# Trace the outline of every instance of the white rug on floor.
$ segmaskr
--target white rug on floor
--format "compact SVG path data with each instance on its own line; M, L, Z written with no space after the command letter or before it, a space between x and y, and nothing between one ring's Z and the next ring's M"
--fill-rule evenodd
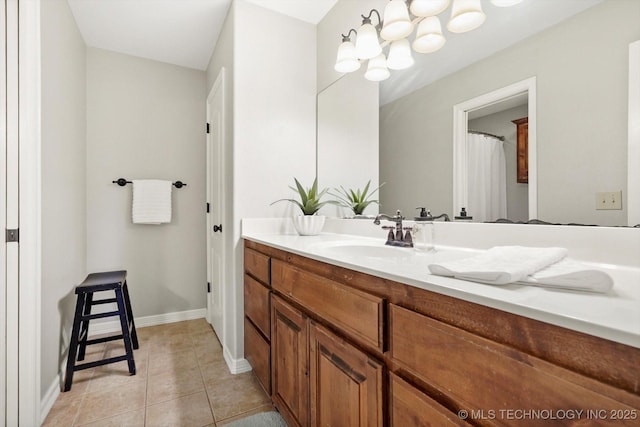
M284 420L279 413L274 411L264 412L252 415L235 421L229 424L225 425L225 427L288 427Z

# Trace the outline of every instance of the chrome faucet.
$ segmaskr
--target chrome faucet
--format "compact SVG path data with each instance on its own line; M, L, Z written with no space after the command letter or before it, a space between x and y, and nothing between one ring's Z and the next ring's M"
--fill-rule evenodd
M395 226L383 226L380 228L389 230L387 238L386 245L401 247L413 247L413 243L411 233L411 227L403 227L402 222L404 218L401 214L400 210L397 210L395 216L391 216L384 214L377 215L374 220L374 224L380 225L380 220L382 219L395 222ZM407 232L403 234L403 230Z

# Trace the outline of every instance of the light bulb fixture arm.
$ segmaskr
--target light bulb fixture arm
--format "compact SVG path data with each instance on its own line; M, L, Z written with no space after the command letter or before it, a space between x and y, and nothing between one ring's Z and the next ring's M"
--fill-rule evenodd
M371 17L374 11L378 18L378 23L375 27L378 32L379 32L383 25L383 22L379 13L376 9L372 9L367 16L363 15L360 16L363 18L362 24L371 24Z
M347 42L351 41L350 36L352 31L357 37L357 32L356 30L352 28L352 30L351 28L347 34L348 35L341 34L342 38L342 42Z

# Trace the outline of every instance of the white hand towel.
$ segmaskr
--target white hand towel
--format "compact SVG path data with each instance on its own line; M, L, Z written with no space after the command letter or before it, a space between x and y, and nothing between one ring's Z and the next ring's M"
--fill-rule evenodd
M613 286L613 279L605 272L591 268L580 262L569 259L564 259L527 277L519 283L521 284L563 289L575 290L592 292L607 293Z
M503 246L492 248L481 254L468 258L428 265L432 274L453 277L460 279L490 284L501 285L520 281L540 270L566 257L567 249L554 247L544 248L513 246Z
M133 190L132 217L133 223L140 224L154 224L167 223L171 222L172 211L171 210L171 200L172 182L161 180L133 180Z

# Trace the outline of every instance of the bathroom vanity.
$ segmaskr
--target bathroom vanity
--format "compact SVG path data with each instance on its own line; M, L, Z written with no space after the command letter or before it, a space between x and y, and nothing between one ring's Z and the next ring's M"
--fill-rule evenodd
M561 304L593 304L594 295L531 288L495 287L416 273L425 269L412 251L385 258L372 251L363 261L345 252L333 258L331 248L340 248L342 238L362 245L371 241L361 237L334 235L303 237L244 231L244 252L245 356L272 400L289 425L380 426L461 425L571 425L581 422L591 425L637 425L640 421L640 324L616 329L615 322L640 321L631 310L629 318L613 320L614 325L598 325L599 314L580 323L579 314L559 314L536 306L534 295L542 292L542 299L558 298ZM636 271L631 269L616 277L617 282L636 279ZM515 294L512 301L499 296L501 292ZM617 311L625 312L624 303Z

